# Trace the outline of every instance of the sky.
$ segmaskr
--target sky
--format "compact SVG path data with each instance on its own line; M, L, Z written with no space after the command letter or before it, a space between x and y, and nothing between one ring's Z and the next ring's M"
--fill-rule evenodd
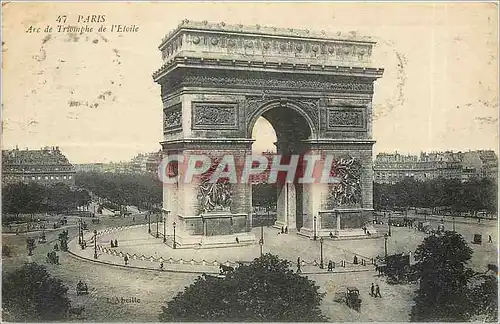
M346 33L352 31L377 41L372 57L374 66L385 68L384 76L376 82L373 100L374 118L373 125L374 153L387 152L418 153L422 151L492 149L498 152L498 8L494 3L209 3L142 3L2 3L2 148L39 148L45 146L58 146L72 163L124 161L139 153L157 151L162 137L162 106L159 87L150 77L162 64L160 52L157 48L164 36L184 19L237 24L271 26ZM107 27L113 24L134 25L140 29L137 33L93 32L80 35L55 32L58 16L65 16L68 24L75 25L79 15L104 15ZM266 150L275 139L273 130L264 119L254 127L255 151ZM31 27L42 29L40 33L26 31ZM53 27L52 33L42 32L48 25ZM97 28L101 23L88 24Z

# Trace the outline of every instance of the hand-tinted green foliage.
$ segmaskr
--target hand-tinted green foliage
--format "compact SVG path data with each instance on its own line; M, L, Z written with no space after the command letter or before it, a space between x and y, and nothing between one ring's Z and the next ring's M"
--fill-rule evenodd
M443 235L432 235L425 238L423 243L418 247L415 253L416 264L415 269L420 280L417 295L414 299L415 304L412 308L411 321L469 321L482 314L492 317L492 313L497 311L497 284L496 277L487 276L484 278L467 267L467 263L471 258L473 252L461 235L447 230ZM483 279L479 285L473 283L478 282L478 277Z
M223 279L207 275L197 278L195 282L167 303L167 307L162 307L162 312L159 317L161 321L189 321L193 322L206 321L279 322L317 322L326 320L319 308L320 302L324 296L314 282L293 272L289 267L289 262L268 253L247 265L241 265Z
M2 275L2 297L3 319L9 321L33 322L62 320L66 318L67 313L70 306L70 302L66 295L68 288L63 285L61 280L53 278L50 276L44 267L35 263L28 263L13 272Z

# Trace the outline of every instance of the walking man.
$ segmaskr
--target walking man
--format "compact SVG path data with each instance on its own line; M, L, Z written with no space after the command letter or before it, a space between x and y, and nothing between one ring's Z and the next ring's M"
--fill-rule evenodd
M297 259L297 273L301 273L301 261L299 256Z
M380 297L380 298L382 297L380 291L379 285L377 283L375 290L375 297Z
M371 294L370 292L371 297L374 297L375 293L375 287L373 282L371 285Z
M125 265L129 265L128 264L129 259L127 255L125 255L124 259Z
M488 242L488 243L492 243L492 239L491 235L489 235Z

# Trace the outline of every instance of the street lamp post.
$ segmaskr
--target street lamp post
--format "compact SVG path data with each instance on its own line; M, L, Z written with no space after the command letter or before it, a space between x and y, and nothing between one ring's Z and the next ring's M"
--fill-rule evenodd
M157 212L156 217L157 218L156 225L156 238L160 237L159 236L159 217Z
M263 234L263 227L262 218L261 221L261 236L259 241L260 249L260 255L262 258L263 252L264 237Z
M81 233L82 229L81 224L81 219L79 219L78 224L78 241L80 246L83 242L82 241L82 237Z
M389 213L388 224L388 235L391 236L391 217Z
M317 241L315 240L317 240L316 229L316 223L317 219L316 215L314 215L313 220L313 229L314 233L313 234L313 240Z
M388 236L386 233L384 236L384 248L385 256L386 258L388 254L387 250L387 246Z
M151 212L149 210L148 213L148 232L150 235L151 231L151 218L150 220L151 216Z
M455 216L453 216L452 219L453 223L452 224L453 228L453 232L455 232Z
M173 222L173 249L176 249L176 224L177 223Z
M165 216L163 216L163 243L166 243L166 225L167 217Z
M324 243L323 237L320 237L320 264L320 268L322 269L324 268L323 253L323 241Z
M94 235L94 259L97 259L98 258L97 253L97 230L95 230L93 231Z

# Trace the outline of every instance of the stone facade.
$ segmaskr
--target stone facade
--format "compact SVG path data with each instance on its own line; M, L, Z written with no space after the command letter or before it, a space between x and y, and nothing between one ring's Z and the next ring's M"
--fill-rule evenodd
M170 33L159 46L164 62L163 66L153 74L154 81L160 85L164 112L164 139L162 143L164 156L175 154L186 156L193 154L206 154L217 160L225 154L234 154L236 165L242 165L246 155L251 154L252 130L258 118L263 117L273 125L277 135L277 152L284 155L310 153L333 156L336 162L343 165L339 170L348 179L342 185L298 184L278 185L278 219L276 225L298 230L302 234L312 236L315 231L332 231L338 223L325 220L314 228L313 217L325 212L356 214L360 224L367 220L372 210L372 144L372 99L375 80L383 75L383 69L371 67L371 51L375 43L361 39L328 37L324 33L256 27L240 26L183 21L176 30ZM205 203L199 194L202 178L190 183L179 182L165 187L164 209L168 215L168 222L178 222L180 240L190 241L208 236L248 235L251 228L251 184L230 184L230 202L225 198L216 198L227 203L227 207L209 211L199 207ZM186 166L178 165L179 178L183 176Z
M64 183L70 185L74 185L75 181L75 169L65 156L60 151L58 147L46 147L39 150L23 150L15 149L2 151L2 182L6 184L20 182L36 182L45 185L59 183Z
M480 151L456 152L447 151L445 152L432 152L428 153L422 152L419 156L415 155L404 155L397 152L393 153L381 153L377 155L374 164L374 181L378 183L393 184L401 181L406 178L411 178L420 181L425 181L435 179L441 177L447 179L454 179L466 181L472 178L480 178L487 177L493 179L497 179L498 169L498 159L494 151L490 151L478 150Z

